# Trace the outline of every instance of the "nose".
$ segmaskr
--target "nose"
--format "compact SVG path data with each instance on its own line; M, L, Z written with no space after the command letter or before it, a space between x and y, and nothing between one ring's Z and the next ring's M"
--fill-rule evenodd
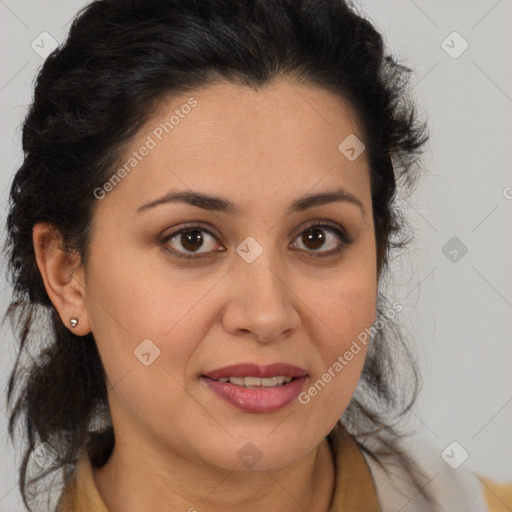
M228 301L223 310L223 324L226 331L234 335L255 335L260 342L270 342L295 331L300 324L300 316L297 310L299 300L293 291L292 284L280 265L270 264L270 258L264 257L265 251L254 262L248 263L241 258L236 262L231 274L229 286Z

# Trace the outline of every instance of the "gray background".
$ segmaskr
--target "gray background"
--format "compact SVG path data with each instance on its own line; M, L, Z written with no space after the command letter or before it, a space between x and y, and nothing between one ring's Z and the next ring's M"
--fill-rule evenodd
M359 2L360 8L382 31L390 51L415 70L412 81L421 115L429 121L431 141L423 163L427 169L415 195L402 203L415 228L416 240L394 263L393 299L405 305L400 317L413 341L423 374L424 386L420 399L405 427L418 432L417 438L441 452L455 440L470 454L461 467L498 480L512 480L512 313L512 239L511 235L512 195L512 30L512 1L378 0ZM30 45L41 40L40 34L45 31L62 43L73 15L87 2L76 0L0 0L2 74L0 78L1 145L0 214L4 234L8 191L13 176L21 161L20 126L32 94L34 75L44 60ZM0 405L0 512L22 510L17 488L17 467L21 460L20 445L16 451L8 440L5 394ZM14 360L15 343L7 322L2 328L0 347L0 388L4 390ZM3 269L0 282L0 307L3 315L10 296ZM470 46L455 59L444 50L445 45L453 46L452 52L460 50L462 40L450 35L456 30ZM454 236L458 245L444 247ZM468 249L462 258L461 243Z

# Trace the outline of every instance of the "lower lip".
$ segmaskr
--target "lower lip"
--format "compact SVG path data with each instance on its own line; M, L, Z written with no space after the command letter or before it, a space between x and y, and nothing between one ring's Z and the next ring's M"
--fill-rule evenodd
M227 383L223 383L204 376L200 377L217 395L236 407L246 412L263 413L268 413L276 411L284 407L292 402L296 399L300 392L306 379L306 376L295 378L290 382L281 386L270 388L248 388Z

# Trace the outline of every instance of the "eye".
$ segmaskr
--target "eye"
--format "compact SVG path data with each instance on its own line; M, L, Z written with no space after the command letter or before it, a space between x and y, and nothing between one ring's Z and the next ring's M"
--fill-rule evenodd
M204 253L208 253L214 246L215 237L208 230L201 226L196 224L192 224L170 234L162 240L163 248L174 256L181 258L193 259L194 258L201 258ZM169 249L164 245L175 239L177 240L173 243L178 245L178 250ZM201 247L206 246L206 251L200 252L197 250L203 248ZM192 254L187 254L186 251L192 251ZM220 251L225 251L225 249L220 249ZM206 237L202 235L206 233ZM200 254L197 256L194 254Z
M298 247L308 252L319 253L312 255L320 257L332 255L341 251L345 245L349 245L352 241L341 227L334 226L320 222L317 222L303 229L297 238L305 249ZM326 245L331 247L331 250L322 250Z
M210 231L198 224L191 224L166 236L161 242L164 250L177 258L198 259L215 252L216 238ZM318 257L327 256L340 252L344 246L350 244L352 241L343 228L320 222L316 222L302 230L298 237L300 250L316 254L311 254ZM326 246L331 246L331 250L319 250ZM221 247L217 252L222 252L227 249ZM169 245L175 247L170 250Z

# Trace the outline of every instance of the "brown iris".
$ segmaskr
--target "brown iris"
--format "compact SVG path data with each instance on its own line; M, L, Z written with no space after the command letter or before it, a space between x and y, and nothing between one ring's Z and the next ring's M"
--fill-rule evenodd
M202 244L204 240L200 230L188 230L190 231L183 232L181 236L181 241L185 249L192 251L199 248ZM193 244L199 243L197 242L201 242L199 246Z
M322 229L313 228L304 231L302 235L302 239L304 243L308 242L313 244L313 249L317 249L321 247L325 241L325 235Z

